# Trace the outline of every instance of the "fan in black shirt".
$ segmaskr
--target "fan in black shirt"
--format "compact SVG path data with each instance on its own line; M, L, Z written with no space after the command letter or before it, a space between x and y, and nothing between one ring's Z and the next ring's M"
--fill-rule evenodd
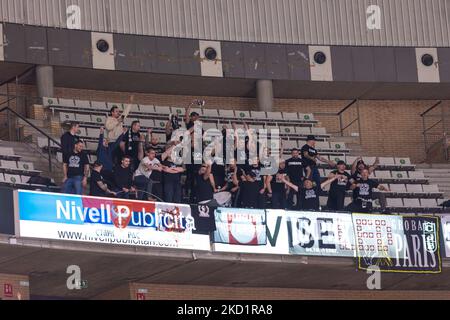
M389 191L389 189L379 184L375 181L369 178L369 170L364 168L361 172L361 178L354 181L350 188L353 190L353 202L346 208L350 211L355 212L369 213L372 211L373 189L376 188L382 191Z
M310 167L311 171L311 175L307 175L307 177L313 180L319 189L320 183L320 175L319 171L317 167L317 160L328 163L329 166L334 167L336 164L332 161L328 160L328 159L321 156L319 154L315 147L316 140L314 135L308 135L306 143L301 149L302 158L305 162L305 166Z
M128 130L126 134L123 136L123 140L120 144L121 149L124 154L130 157L131 161L130 167L132 171L136 170L140 162L144 156L143 143L144 145L144 136L140 134L140 122L136 120L131 123L131 130Z
M313 181L309 179L305 179L303 182L303 187L299 187L296 185L290 182L283 176L281 176L281 180L289 187L296 191L298 195L300 201L297 205L297 209L302 210L313 210L318 211L320 208L319 196L318 191L319 189L314 187ZM326 185L330 184L338 178L338 176L336 176L323 182L320 186L320 188L324 188Z
M305 175L306 170L306 177L310 176L311 168L305 165L305 162L300 158L298 149L294 148L291 153L291 158L285 160L286 172L291 182L299 187L302 186ZM294 207L293 203L294 197L297 193L290 189L287 200L287 207L292 210ZM299 203L299 199L297 198L296 202Z
M120 165L115 167L113 171L114 181L117 189L115 189L117 197L122 198L128 199L130 197L130 193L136 192L135 186L134 188L132 179L133 173L130 166L131 160L129 156L123 156Z
M211 173L212 168L210 164L202 164L196 175L197 200L198 203L204 201L213 199L214 191L213 187L214 183L212 174Z
M214 162L211 167L211 171L213 178L215 190L213 191L217 192L224 191L227 186L225 171L225 166L216 162Z
M103 167L101 163L96 161L93 165L93 169L91 173L90 180L90 195L93 196L106 197L112 195L116 195L114 191L109 190L107 185L105 181L100 173Z
M379 159L378 157L376 158L374 163L370 166L365 163L362 158L363 157L359 157L354 160L354 161L352 165L351 172L351 176L354 180L359 179L361 178L361 174L362 170L367 169L369 170L369 176L373 173L378 166L379 164Z
M332 178L337 175L339 177L331 184L328 197L327 206L328 210L340 211L344 209L344 204L345 200L346 192L349 188L352 180L350 175L345 171L346 165L344 161L340 160L337 164L337 170L332 171L328 178Z
M262 168L259 159L256 159L252 165L248 165L245 171L246 171L247 181L253 180L255 184L251 188L258 189L257 204L255 208L264 209L265 207L265 198L266 180L266 176L261 175L261 170Z
M279 166L277 174L271 176L267 176L266 185L268 192L268 196L271 197L272 207L274 209L286 209L286 187L284 183L281 179L282 176L286 176L287 173L286 168L285 160L281 160Z
M256 177L255 172L251 171L241 176L242 181L240 184L240 192L241 206L244 208L258 208L258 200L260 195L259 190L260 192L260 184L256 181Z
M80 140L80 138L77 134L79 130L79 125L77 122L74 122L70 123L70 129L62 135L60 139L61 141L61 145L63 160L64 163L68 160L68 156L72 153L74 148L75 142Z

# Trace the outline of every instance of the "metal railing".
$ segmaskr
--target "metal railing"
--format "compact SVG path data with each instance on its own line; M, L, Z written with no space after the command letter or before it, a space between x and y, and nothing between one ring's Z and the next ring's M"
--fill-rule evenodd
M53 171L51 147L52 147L52 143L57 146L61 147L61 144L46 133L27 119L8 106L7 106L0 109L0 114L6 112L7 123L8 129L8 140L13 141L15 140L20 141L20 138L18 134L14 134L13 130L16 128L16 122L12 120L12 115L20 119L32 128L38 132L42 135L47 138L47 150L48 158L49 172ZM15 98L11 98L7 100L9 102ZM6 102L2 102L0 106L4 104Z
M357 123L357 131L360 145L361 143L361 133L360 114L360 110L358 102L358 99L355 99L349 103L342 109L338 113L328 112L314 112L314 115L320 116L331 117L338 117L339 130L334 132L333 131L329 131L330 134L337 135L343 137L346 129L350 128L353 124ZM356 109L356 117L351 120L346 124L344 124L344 116L345 112L351 110L349 109L353 107L357 108Z
M449 148L447 134L447 124L450 119L450 114L447 109L448 106L444 105L441 100L435 103L420 114L422 121L422 134L424 143L425 161L432 161L434 157L435 160L440 160L441 156L444 161L449 161Z

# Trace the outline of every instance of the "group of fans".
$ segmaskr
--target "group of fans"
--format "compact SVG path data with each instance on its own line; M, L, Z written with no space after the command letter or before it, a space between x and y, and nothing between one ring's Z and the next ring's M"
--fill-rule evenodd
M330 185L326 210L343 211L372 212L373 189L388 191L388 189L368 177L378 166L378 159L369 167L360 157L352 164L351 173L346 172L346 165L344 161L333 162L320 155L315 147L315 137L310 135L302 149L293 149L290 159L278 161L278 169L272 174L264 175L264 168L270 165L263 159L249 159L249 150L256 144L248 136L244 141L244 163L235 160L241 157L237 135L233 159L226 164L219 161L207 161L200 164L180 164L172 158L173 150L181 141L172 138L172 134L179 126L177 116L171 116L166 126L167 144L163 147L150 128L145 135L140 132L140 121L135 119L127 129L123 124L125 117L118 107L112 107L104 125L100 130L97 152L97 159L91 168L82 140L77 135L79 124L72 121L70 128L61 138L64 168L64 176L62 192L72 194L83 194L83 190L87 188L89 175L89 195L95 196L181 203L201 203L217 205L227 205L240 208L263 208L306 210L320 210L319 198L322 194L325 186ZM200 120L199 113L189 111L194 102L187 109L184 121L187 129L192 135L195 123ZM328 163L334 170L322 181L318 168L318 161ZM344 205L347 190L353 190L353 200L349 206ZM226 137L226 125L223 129L224 141ZM194 154L192 146L191 156L193 161ZM250 129L245 123L245 131Z

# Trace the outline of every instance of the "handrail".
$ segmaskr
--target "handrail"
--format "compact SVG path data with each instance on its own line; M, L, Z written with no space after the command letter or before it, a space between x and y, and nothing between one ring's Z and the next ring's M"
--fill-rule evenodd
M36 65L34 65L32 66L21 73L1 82L0 81L0 86L4 86L3 85L8 83L16 79L16 78L20 78L31 70L36 68Z
M351 102L340 111L336 114L339 115L340 115L353 105L353 104L357 102L357 99L355 99Z
M355 119L348 124L348 125L341 129L342 132L349 127L354 123L360 119L357 118Z
M425 111L419 115L422 117L436 107L442 103L442 102L440 99L438 102L434 104Z
M443 121L442 119L438 121L430 127L423 131L422 133L424 134L433 128L440 123L444 122Z
M7 115L9 127L9 137L11 140L11 129L9 117L10 117L10 113L14 114L17 117L29 125L38 132L47 138L47 146L49 172L52 172L52 163L51 146L51 142L52 142L61 148L61 144L35 125L28 120L26 118L10 108L10 107L7 106L0 109L0 113L7 111Z
M15 111L8 107L3 107L5 108L0 109L0 113L6 110L13 113L15 115L32 127L47 138L51 141L58 145L60 147L62 147L61 144L46 133L32 123L24 117Z

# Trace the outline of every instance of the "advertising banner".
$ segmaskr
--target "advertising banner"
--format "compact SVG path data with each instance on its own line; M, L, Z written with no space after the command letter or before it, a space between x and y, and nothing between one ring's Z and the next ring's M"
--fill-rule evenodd
M333 256L346 256L355 257L355 239L351 214L326 212L306 212L286 211L286 218L289 243L289 253L293 254L302 255Z
M266 245L254 246L219 243L214 243L213 246L214 251L221 252L232 252L249 253L272 254L289 254L288 238L287 233L287 227L284 210L266 210L266 239L267 237Z
M215 213L216 206L209 206L205 204L198 204L196 205L191 205L191 213L194 218L195 222L195 228L192 233L202 234L206 234L208 235L212 232L216 230Z
M365 270L370 266L378 266L380 271L389 272L428 273L441 273L441 261L439 249L439 217L417 216L395 216L354 214L353 216L357 244L358 264L359 269Z
M266 214L265 210L253 209L221 208L215 209L216 230L214 233L214 243L224 243L236 245L251 245L255 246L260 245L266 245L267 240L266 231Z
M192 230L195 229L195 222L188 205L164 203L159 203L129 200L49 193L18 190L18 208L20 236L25 237L114 244L201 250L210 250L210 242L208 235L192 234Z
M265 246L234 245L218 243L214 243L214 251L252 253L275 254L315 255L332 256L355 256L355 245L352 218L350 214L320 212L301 212L278 210L266 210L266 230L267 242Z
M450 216L446 215L445 215L441 217L441 221L443 238L443 242L445 246L445 255L446 257L450 257Z

